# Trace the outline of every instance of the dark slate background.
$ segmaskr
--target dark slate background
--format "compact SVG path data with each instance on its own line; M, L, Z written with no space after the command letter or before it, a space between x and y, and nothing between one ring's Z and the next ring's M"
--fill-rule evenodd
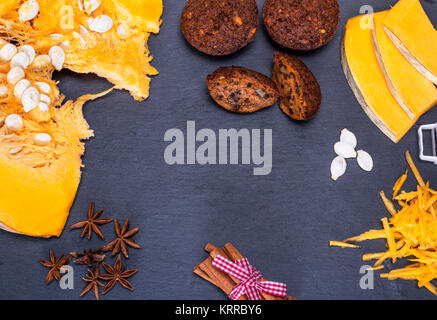
M68 225L85 218L90 201L94 200L98 208L104 207L106 217L130 218L132 226L139 226L141 231L135 238L144 248L140 250L131 249L127 265L141 270L131 279L136 291L130 292L120 286L106 295L104 299L225 299L221 291L192 273L193 266L207 257L202 248L209 241L219 246L232 241L268 279L288 283L290 294L301 299L428 299L434 297L425 289L418 289L414 281L389 281L375 276L375 290L361 290L359 286L362 253L384 251L384 241L367 242L359 250L328 247L329 240L340 240L380 226L380 219L387 214L378 196L380 189L390 193L393 184L406 167L403 155L406 149L410 149L423 175L436 187L436 165L418 161L417 124L397 146L383 135L369 120L359 106L342 73L339 55L340 31L328 46L311 53L299 55L318 77L323 93L323 103L318 117L308 123L297 123L287 118L276 105L266 110L250 115L240 115L226 112L211 101L205 86L205 77L219 66L240 65L271 75L272 52L279 49L270 40L263 26L259 28L255 41L242 51L229 57L215 58L196 52L184 41L179 28L179 16L184 4L182 0L166 0L161 34L151 37L150 48L155 57L153 64L161 73L151 81L151 97L143 103L137 103L125 92L118 91L85 106L85 115L96 135L86 146L82 181L68 221ZM273 170L270 176L252 176L252 166L168 166L162 157L167 144L163 140L165 130L172 128L185 129L187 120L195 120L197 128L225 129L230 128L273 128ZM65 231L59 239L37 239L0 232L0 299L78 299L84 283L81 279L87 267L74 265L75 277L74 290L61 290L56 283L46 286L44 281L48 270L38 264L37 258L47 258L50 248L57 253L102 246L106 243L95 237L91 241L79 238L80 231ZM354 161L349 161L348 173L335 183L329 179L329 165L334 156L333 145L339 138L339 130L346 127L356 133L360 147L372 153L375 163L374 171L369 174L361 170ZM72 99L86 93L103 91L111 86L108 82L93 76L85 76L63 71L57 75L62 92ZM376 11L388 9L395 0L341 0L342 28L348 18L358 15L361 5L372 5ZM431 1L422 1L425 8L437 26L437 6ZM437 122L437 108L421 118L418 124ZM114 234L112 224L102 228L109 242ZM386 262L386 271L393 268L392 263ZM410 177L409 186L416 186ZM90 299L93 295L89 294L82 299Z

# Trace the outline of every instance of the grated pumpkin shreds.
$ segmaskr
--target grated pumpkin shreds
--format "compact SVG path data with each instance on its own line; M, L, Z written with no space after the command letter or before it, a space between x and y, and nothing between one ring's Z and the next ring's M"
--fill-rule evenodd
M336 246L346 248L359 248L359 246L357 245L344 242L338 241L330 241L330 246Z
M393 190L392 199L396 199L395 198L398 194L406 180L408 176L408 169L406 169L405 173L400 177L399 178L396 182L393 188Z
M399 279L410 280L416 280L419 288L425 288L437 296L437 289L431 282L437 278L437 191L430 188L429 181L425 183L413 161L408 150L405 154L407 162L417 181L417 190L409 192L400 191L407 178L408 170L397 180L393 188L393 199L402 205L400 209L396 210L392 202L381 192L381 197L391 217L381 219L383 228L379 230L371 230L360 235L340 241L331 241L330 246L358 248L354 243L377 239L387 239L387 252L367 253L362 256L363 261L375 261L372 270L384 269L382 263L389 258L393 263L402 258L406 258L412 263L403 268L395 269L379 276L391 280Z

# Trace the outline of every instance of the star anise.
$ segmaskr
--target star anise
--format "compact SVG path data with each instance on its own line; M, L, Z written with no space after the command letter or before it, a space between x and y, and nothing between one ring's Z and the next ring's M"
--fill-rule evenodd
M91 202L88 212L88 219L74 224L69 227L70 230L73 229L83 228L81 235L82 239L88 231L88 239L91 239L93 230L101 239L105 239L103 234L98 226L101 225L106 224L113 221L113 219L104 218L100 218L104 210L102 209L96 213L94 213L94 209L95 205L94 202Z
M62 267L69 264L72 258L73 257L64 257L62 253L58 258L56 258L52 250L50 250L50 261L40 259L38 260L42 265L51 269L48 273L46 278L46 282L47 286L50 283L55 279L60 282L61 277L60 273L61 267Z
M80 296L82 296L92 289L97 300L99 300L99 286L104 286L104 284L103 283L99 281L100 276L99 269L99 262L97 262L95 266L93 271L89 270L88 271L86 277L82 278L86 283L87 283L83 289L80 294Z
M90 249L88 250L84 250L83 253L79 252L70 252L70 255L75 258L74 263L87 265L91 268L94 263L103 261L105 257L105 255L102 250L101 247L100 249L94 250Z
M123 227L120 230L120 225L117 219L114 219L115 233L116 231L117 238L112 241L101 249L104 251L112 251L110 256L113 256L121 251L126 258L128 258L128 246L138 249L142 247L132 239L128 239L139 231L139 227L129 230L129 219L127 218L124 223Z
M116 282L118 282L124 287L130 290L135 290L130 283L126 278L128 278L135 274L139 269L125 270L125 266L122 266L121 259L121 255L119 254L116 260L114 267L112 267L104 262L103 263L103 268L109 273L107 274L100 275L100 279L108 281L103 289L102 294L105 294L115 286Z

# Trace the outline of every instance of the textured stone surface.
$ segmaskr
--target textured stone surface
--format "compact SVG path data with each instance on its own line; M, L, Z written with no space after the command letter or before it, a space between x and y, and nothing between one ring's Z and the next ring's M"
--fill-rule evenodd
M207 256L202 248L208 241L220 246L231 241L269 280L287 282L290 294L300 299L421 299L434 297L425 289L418 289L413 281L389 281L375 276L375 290L362 291L359 286L362 253L384 251L384 243L380 241L365 242L362 249L329 248L328 240L340 240L380 226L380 219L388 214L378 196L380 190L390 191L394 182L405 169L404 151L409 148L424 177L432 180L433 187L437 187L437 166L418 161L417 125L396 146L374 126L361 109L348 85L340 67L339 52L341 32L326 46L312 53L299 55L318 78L324 99L318 116L310 122L300 123L290 120L276 105L248 116L226 112L212 101L205 86L205 76L221 65L242 65L268 75L272 68L272 53L277 49L261 26L253 43L235 55L219 59L199 53L184 40L179 28L179 17L185 1L166 0L164 22L159 37L151 36L150 49L155 56L154 64L162 73L151 82L151 97L143 103L137 103L125 92L115 92L86 106L85 115L97 135L87 145L83 178L67 225L84 219L91 199L96 201L96 208L105 207L105 217L130 218L132 226L139 226L141 231L135 238L144 248L140 250L130 249L127 267L139 267L139 272L130 279L136 290L132 293L119 286L102 299L225 299L224 295L216 288L192 273L193 267ZM198 129L254 128L273 129L273 170L270 176L252 176L252 166L167 166L163 157L166 144L163 140L165 131L170 128L185 129L187 120L195 120ZM37 258L47 258L50 248L57 254L101 246L106 243L94 236L91 241L79 238L80 232L65 230L60 239L34 239L0 232L0 299L78 299L83 285L81 278L86 272L86 266L75 266L75 290L62 290L54 283L47 287L44 282L47 270L38 264ZM365 173L352 160L345 175L334 183L329 180L329 165L335 156L333 146L345 126L358 136L358 147L366 150L374 156L375 166L373 173ZM110 84L93 76L83 76L64 71L57 75L63 91L70 99L89 92L98 92L108 88ZM396 1L369 0L365 2L341 0L342 28L347 18L359 14L360 5L369 4L376 10L385 10ZM437 7L433 3L422 1L434 24L437 25ZM420 119L419 124L432 123L437 120L437 108ZM110 224L101 228L110 242L114 230ZM92 294L87 294L84 299L93 299ZM386 270L392 268L391 263L386 263ZM410 178L408 186L415 186Z

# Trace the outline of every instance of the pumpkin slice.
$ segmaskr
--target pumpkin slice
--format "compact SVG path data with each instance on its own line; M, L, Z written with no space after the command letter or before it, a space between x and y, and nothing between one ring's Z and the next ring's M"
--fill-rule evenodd
M383 12L375 13L372 34L376 56L388 86L393 96L396 100L413 120L417 118L426 112L436 104L437 100L437 90L434 84L417 71L401 53L393 43L385 32L382 24L389 11Z
M341 50L341 57L343 69L347 79L353 91L364 111L380 130L394 142L397 143L408 131L413 126L414 122L402 108L395 99L391 93L377 60L373 45L371 28L362 28L361 23L362 19L372 19L370 15L365 15L349 19L346 25Z
M31 236L49 237L61 234L77 191L81 174L81 157L84 151L84 140L94 135L82 114L82 106L88 100L97 98L110 91L95 95L88 95L62 105L63 98L51 76L55 67L59 70L65 67L80 73L96 73L114 83L116 88L129 90L137 100L143 100L149 96L149 76L158 73L149 63L152 59L146 46L150 33L157 33L161 22L162 0L32 0L31 7L29 0L3 0L0 4L0 82L0 175L2 179L0 186L0 228L8 231Z
M79 184L82 164L81 157L84 151L82 140L91 137L93 134L82 114L82 106L87 100L94 99L102 95L88 95L80 98L75 102L70 101L61 106L63 98L51 77L54 68L50 65L35 65L36 58L24 71L25 88L30 88L37 92L37 100L41 103L29 110L24 109L26 90L19 90L21 84L8 81L12 68L11 63L3 64L0 74L0 85L3 91L0 102L0 174L2 183L0 185L0 228L16 233L42 237L59 236L67 218ZM21 120L21 125L17 127L7 121L12 115ZM9 44L2 39L2 47ZM42 52L36 51L35 56L41 56ZM22 46L16 50L23 50ZM45 140L41 141L41 134Z
M82 106L86 100L97 98L100 94L95 96L84 96L74 103L70 101L60 108L53 108L51 120L43 123L38 123L28 119L23 113L24 123L23 131L12 135L4 125L0 130L0 175L2 179L0 186L0 227L8 231L33 236L46 237L57 236L61 234L77 191L80 180L81 170L81 156L84 151L84 146L81 140L91 137L94 133L89 128L82 114ZM49 133L53 141L48 145L43 147L34 145L34 136L39 132ZM11 154L10 150L17 147L22 149L18 152Z
M60 0L37 0L39 4L39 15L29 23L20 24L17 10L13 10L0 20L0 29L8 30L11 35L23 43L30 43L43 52L56 45L61 45L67 55L64 67L78 73L93 73L105 78L114 84L116 89L127 89L136 100L141 101L149 96L150 77L159 73L150 63L152 59L147 44L150 34L159 32L163 7L162 0L108 0L96 1L78 0L74 1ZM91 12L86 8L87 2L100 4ZM15 22L11 28L11 21Z
M419 0L400 0L389 12L383 22L383 24L388 35L393 42L410 63L422 74L437 85L437 60L434 55L437 51L437 33L429 18L421 5Z

